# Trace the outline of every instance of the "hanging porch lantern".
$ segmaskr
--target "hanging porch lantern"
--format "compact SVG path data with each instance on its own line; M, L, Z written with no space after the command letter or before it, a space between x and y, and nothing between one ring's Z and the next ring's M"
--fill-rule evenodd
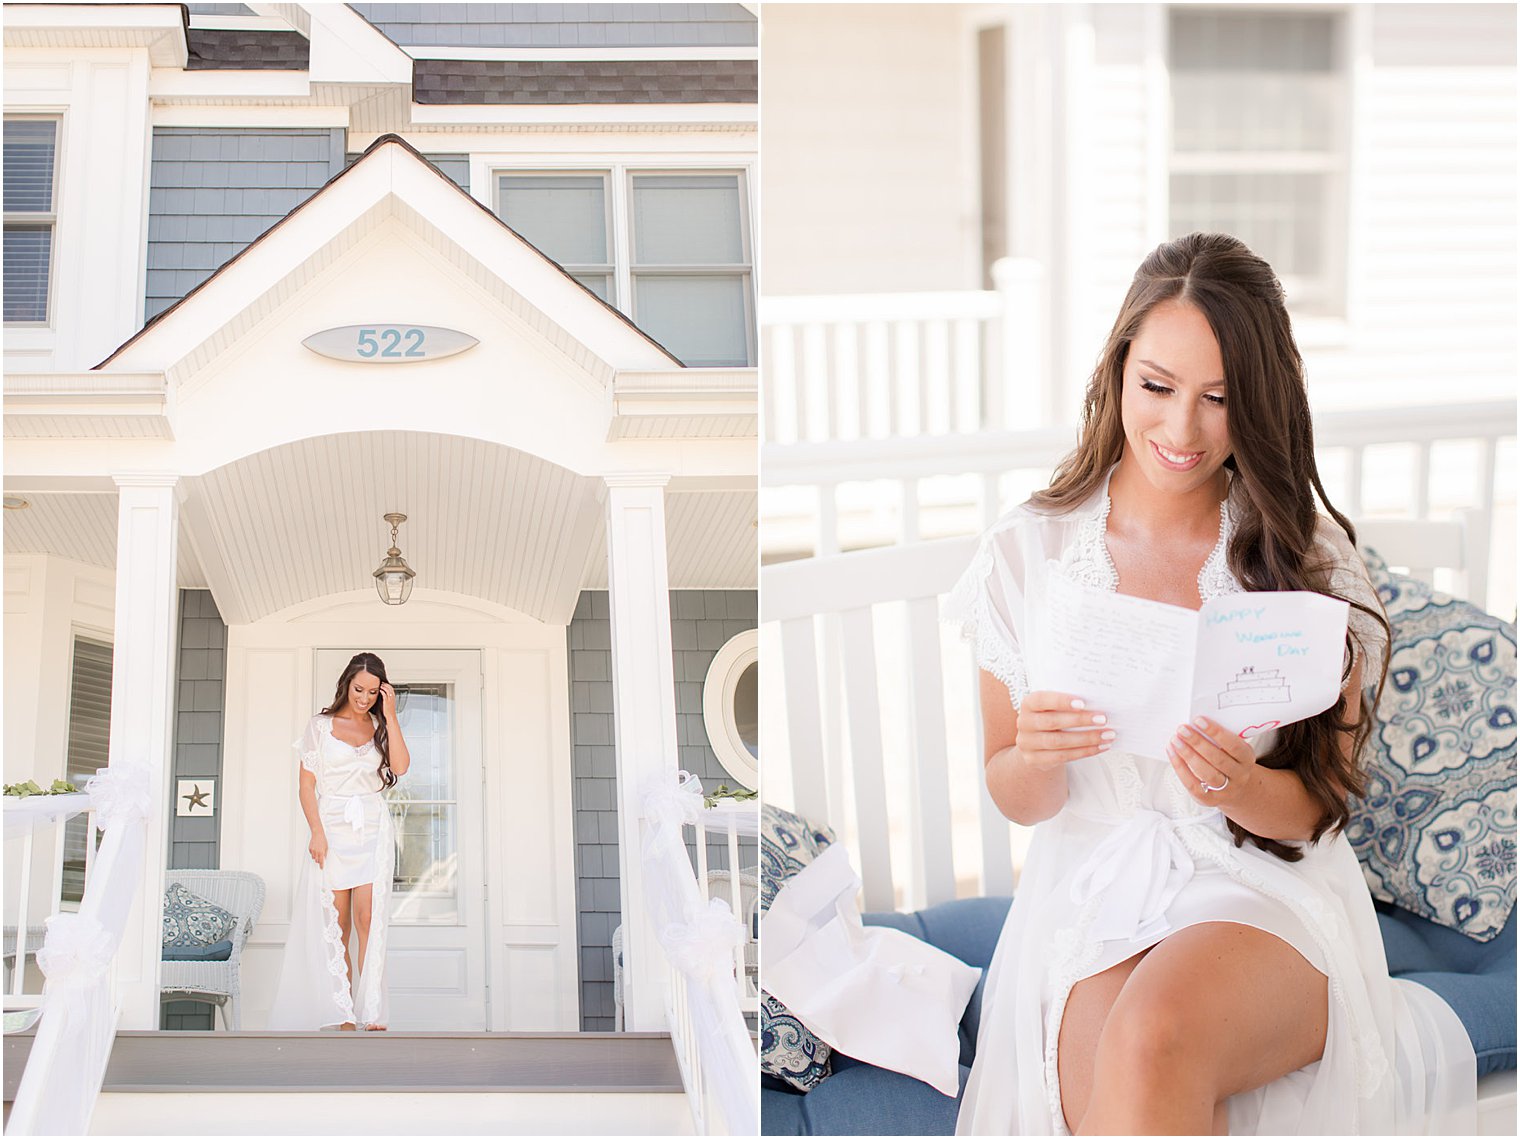
M390 524L392 544L381 564L373 573L378 593L382 601L389 605L400 605L405 603L411 592L415 573L403 558L397 544L398 526L406 520L406 515L399 513L387 513L383 518Z

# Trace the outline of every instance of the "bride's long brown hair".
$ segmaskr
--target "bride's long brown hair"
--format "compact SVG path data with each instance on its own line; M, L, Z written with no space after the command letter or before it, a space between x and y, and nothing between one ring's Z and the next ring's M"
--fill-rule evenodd
M350 682L361 672L367 672L383 684L388 683L388 679L383 661L373 653L360 652L352 658L338 679L334 699L331 705L321 710L321 715L331 715L338 712L348 704ZM384 714L384 696L382 692L377 699L374 713L377 720L373 741L381 759L377 772L381 777L383 785L388 788L396 785L397 777L390 767L386 718Z
M1355 547L1355 531L1349 520L1329 502L1317 470L1302 358L1294 341L1280 283L1269 265L1234 237L1197 232L1158 246L1138 269L1086 390L1079 447L1061 462L1050 487L1032 496L1032 505L1059 514L1095 494L1109 468L1119 461L1125 444L1121 413L1122 377L1128 351L1146 317L1159 302L1172 300L1194 306L1205 316L1220 346L1227 389L1227 423L1233 454L1225 463L1235 474L1231 487L1233 532L1227 553L1230 570L1247 591L1306 590L1338 597L1330 588L1331 562L1315 551L1316 497ZM1386 662L1376 680L1374 697L1354 725L1347 718L1347 698L1360 702L1361 692L1342 693L1334 706L1315 716L1279 729L1274 748L1258 760L1262 766L1295 771L1322 809L1310 841L1341 830L1349 818L1348 795L1365 795L1365 777L1355 761L1371 729L1371 711L1382 691ZM1254 834L1229 820L1237 847L1248 840L1291 863L1303 857L1299 848ZM1382 612L1352 599L1341 598L1378 621L1387 637L1388 625ZM1350 672L1353 637L1348 628L1343 684ZM1341 732L1353 732L1349 758L1341 749Z

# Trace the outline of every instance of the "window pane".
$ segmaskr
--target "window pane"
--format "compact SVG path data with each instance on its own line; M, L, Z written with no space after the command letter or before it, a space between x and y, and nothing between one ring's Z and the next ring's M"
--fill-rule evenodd
M501 216L506 223L541 251L562 265L595 265L610 264L607 235L605 197L605 179L601 175L571 176L507 175L500 178L499 197Z
M573 273L574 278L588 288L604 301L611 303L611 277L606 274L589 274Z
M72 664L65 779L82 789L86 780L107 764L112 676L112 646L76 637ZM81 815L65 823L62 901L77 903L82 899L85 869L87 819Z
M446 684L395 685L398 699L398 716L411 761L403 782L387 794L395 798L400 791L406 798L429 800L454 799L450 686Z
M1178 152L1207 151L1276 150L1330 152L1333 148L1340 84L1334 76L1244 73L1240 74L1178 74L1173 76L1173 149Z
M389 801L397 847L392 899L389 903L392 923L399 925L454 925L459 923L458 881L457 804L412 804L391 797Z
M634 265L699 265L744 263L738 175L636 176L633 181Z
M3 272L4 277L3 300L3 318L5 322L40 322L46 320L51 237L51 228L7 226L4 231Z
M54 152L57 122L41 120L7 120L4 124L3 159L4 165L4 212L52 212Z
M1336 16L1328 13L1293 13L1250 11L1197 11L1173 10L1170 28L1170 63L1173 72L1216 71L1330 72L1335 69L1334 55Z
M743 275L664 276L644 275L634 277L634 287L638 326L688 366L743 366L748 364Z
M1328 176L1318 174L1243 173L1239 174L1181 174L1171 177L1171 231L1177 235L1195 231L1224 232L1237 236L1274 267L1279 276L1317 276L1326 270L1326 252L1323 246L1323 217L1328 209Z

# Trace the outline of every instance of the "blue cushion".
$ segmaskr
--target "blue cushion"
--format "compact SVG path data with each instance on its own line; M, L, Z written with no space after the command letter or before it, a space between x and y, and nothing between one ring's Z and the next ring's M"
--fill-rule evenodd
M1479 1075L1516 1068L1516 933L1513 920L1493 939L1481 944L1457 932L1397 908L1379 902L1379 918L1390 972L1395 976L1415 981L1437 992L1453 1008L1471 1038L1477 1058Z
M807 1095L762 1087L762 1135L952 1135L961 1100L941 1095L929 1085L904 1075L859 1062L846 1066L836 1066L834 1074ZM961 1066L960 1085L963 1090L970 1069Z
M223 940L209 945L179 945L163 947L162 957L163 961L226 961L230 959L233 947L232 940Z
M1515 699L1516 652L1514 626L1403 575L1391 573L1374 551L1362 551L1392 627L1392 644L1386 681L1362 760L1368 776L1367 795L1355 805L1345 833L1359 856L1373 896L1485 942L1505 928L1515 901L1516 722Z
M1451 1005L1473 1040L1480 1075L1516 1067L1516 936L1512 921L1492 940L1484 943L1384 903L1376 904L1390 973L1430 987ZM836 1051L832 1057L834 1074L805 1096L772 1080L762 1080L762 1133L768 1135L953 1134L960 1099L943 1096L922 1082L863 1063ZM985 970L990 963L1010 902L1008 898L961 899L915 913L866 914L864 922L905 930ZM961 1087L963 1091L979 1028L982 987L980 983L961 1021Z

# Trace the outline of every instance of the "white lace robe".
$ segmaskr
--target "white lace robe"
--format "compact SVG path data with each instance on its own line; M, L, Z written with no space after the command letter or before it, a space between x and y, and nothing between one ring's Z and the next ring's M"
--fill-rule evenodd
M1451 1009L1428 988L1389 978L1376 916L1355 855L1341 836L1304 846L1304 860L1290 864L1249 844L1237 849L1220 813L1192 800L1165 760L1111 751L1068 766L1069 801L1056 816L1038 825L985 985L977 1054L958 1119L959 1134L1066 1134L1057 1069L1057 1040L1072 986L1156 944L1171 932L1204 921L1232 921L1260 928L1288 942L1329 979L1330 1023L1323 1059L1259 1089L1232 1097L1228 1105L1231 1134L1471 1133L1475 1126L1475 1060L1469 1039ZM1020 639L1050 573L1110 591L1119 584L1105 541L1109 503L1106 484L1089 501L1064 515L1047 515L1022 505L993 525L947 605L947 616L961 621L981 666L1008 686L1016 707L1028 690ZM1378 606L1363 565L1338 526L1322 519L1318 540L1335 565L1330 586L1343 597ZM1202 600L1242 590L1227 567L1231 514L1228 498L1221 506L1220 538L1197 578ZM1379 667L1386 645L1378 622L1352 608L1351 628L1369 676ZM1259 755L1271 748L1275 732L1253 741Z
M384 971L395 847L390 813L380 793L379 754L372 741L355 748L332 734L332 716L320 715L311 718L301 738L293 743L303 767L316 775L318 808L329 847L324 866L319 869L303 846L280 980L267 1025L270 1030L312 1030L344 1024L386 1025L388 1016ZM333 891L372 885L372 911L364 967L351 992ZM357 969L357 935L352 950Z

